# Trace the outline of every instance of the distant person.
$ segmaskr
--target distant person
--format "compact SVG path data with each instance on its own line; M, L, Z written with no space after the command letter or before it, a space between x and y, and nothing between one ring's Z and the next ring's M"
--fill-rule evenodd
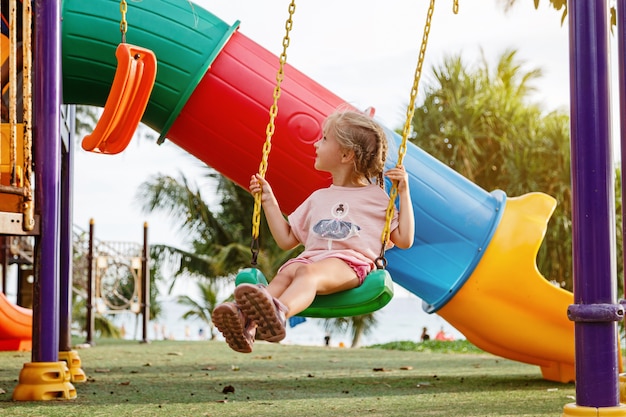
M330 345L330 334L327 333L324 338L326 348L327 347L331 346Z
M430 334L429 336L427 327L423 327L422 333L421 334L420 339L422 342L430 340Z
M446 334L442 326L440 330L437 334L436 333L435 340L442 341L453 341L454 339L454 337L450 335L450 336Z
M286 262L267 286L247 284L237 285L234 294L236 303L228 302L216 307L211 317L231 348L239 352L251 353L255 338L272 342L284 340L286 318L296 315L311 305L317 294L331 294L358 287L374 267L381 245L380 235L385 226L389 197L384 188L384 176L396 182L400 204L400 212L394 211L391 226L390 241L399 248L410 248L414 239L414 218L409 189L408 175L404 167L400 166L384 171L388 140L382 127L368 115L354 111L338 111L325 118L322 135L315 143L311 152L315 154L314 169L331 174L332 183L329 187L316 190L286 219L268 182L258 174L252 176L249 189L253 195L261 194L261 202L271 233L280 248L288 251L303 243L305 250L297 257Z

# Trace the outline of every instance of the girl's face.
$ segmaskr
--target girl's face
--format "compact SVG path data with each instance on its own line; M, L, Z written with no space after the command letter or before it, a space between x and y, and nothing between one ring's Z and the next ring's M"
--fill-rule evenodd
M336 139L334 133L330 130L325 132L324 131L322 138L315 142L314 146L316 151L315 168L320 171L333 172L341 163L343 151Z

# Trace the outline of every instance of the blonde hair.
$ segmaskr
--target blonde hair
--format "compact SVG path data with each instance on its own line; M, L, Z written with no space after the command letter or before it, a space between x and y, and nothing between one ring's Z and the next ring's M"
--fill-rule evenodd
M342 149L354 151L354 165L355 173L370 182L372 178L376 178L377 184L384 188L383 174L388 145L386 136L382 127L369 116L352 110L335 111L325 119L323 126L325 134L331 130Z

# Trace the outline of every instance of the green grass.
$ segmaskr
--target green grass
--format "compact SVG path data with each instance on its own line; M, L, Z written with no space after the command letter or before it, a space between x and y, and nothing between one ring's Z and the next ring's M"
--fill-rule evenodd
M484 353L483 351L465 340L445 341L430 340L421 343L417 343L410 341L399 341L369 346L368 348L405 351L436 353Z
M11 397L23 364L30 361L30 353L0 352L0 388L7 392L0 395L0 416L86 417L109 416L290 416L446 416L556 416L561 414L565 404L574 402L574 385L543 381L538 367L507 360L477 350L466 342L455 342L446 346L463 353L443 353L435 342L420 344L406 342L384 345L392 349L371 348L349 349L297 346L257 343L252 354L239 354L230 350L223 342L197 342L161 341L145 344L129 341L112 341L102 340L95 347L78 351L88 382L75 384L77 399L27 402L14 402Z

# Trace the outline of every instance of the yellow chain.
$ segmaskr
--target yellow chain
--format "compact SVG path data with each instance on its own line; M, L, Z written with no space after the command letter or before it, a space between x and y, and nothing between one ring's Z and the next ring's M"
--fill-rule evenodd
M407 140L411 130L413 117L415 108L415 100L417 96L419 83L422 71L423 62L424 62L429 33L430 33L432 16L434 11L435 0L431 0L428 10L423 36L411 91L409 104L406 113L406 118L402 134L402 140L398 152L398 157L397 166L401 166L407 149ZM391 229L391 221L393 217L395 201L397 197L397 182L394 180L390 192L390 198L386 213L386 222L381 237L382 246L380 258L384 259L383 255L390 238ZM458 10L458 1L454 0L455 6Z
M126 18L127 8L127 4L126 0L121 0L120 3L121 20L120 23L120 30L122 37L122 43L126 43L126 34L128 25L127 22Z
M278 112L278 102L281 92L281 84L284 78L284 66L287 60L287 49L290 43L290 39L289 35L293 25L293 16L295 12L295 0L292 0L289 6L289 16L285 25L286 32L282 43L283 49L279 59L279 69L276 76L276 85L273 94L273 102L269 112L270 119L266 128L266 139L263 148L263 153L261 162L259 168L259 174L263 179L267 170L268 160L271 147L271 140L275 130L274 122ZM252 237L256 240L259 235L259 231L261 212L261 193L255 194L255 203L253 212L252 227Z

